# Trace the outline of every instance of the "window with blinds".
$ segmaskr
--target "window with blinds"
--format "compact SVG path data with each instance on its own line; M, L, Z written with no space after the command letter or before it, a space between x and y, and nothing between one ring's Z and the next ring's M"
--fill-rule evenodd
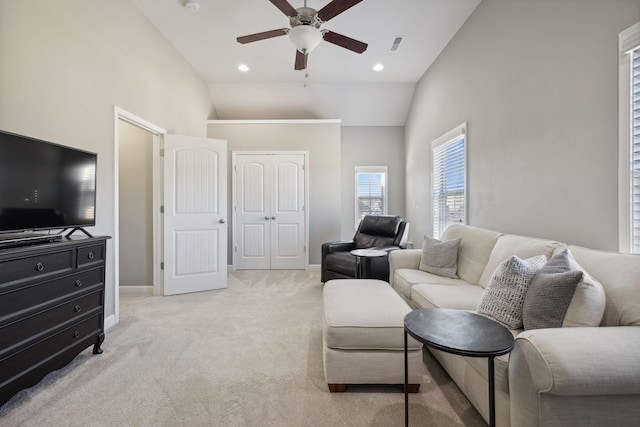
M357 166L355 169L355 225L358 226L362 218L366 215L387 215L387 166Z
M432 193L433 215L433 236L439 238L448 226L455 223L466 223L466 124L463 124L432 142Z
M631 53L631 82L630 86L631 114L631 133L632 157L632 244L634 253L640 253L640 47Z

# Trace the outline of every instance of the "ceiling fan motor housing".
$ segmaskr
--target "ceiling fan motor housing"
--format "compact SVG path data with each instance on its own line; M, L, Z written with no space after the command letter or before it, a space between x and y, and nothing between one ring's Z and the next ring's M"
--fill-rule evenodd
M288 34L290 39L298 51L305 54L310 52L322 42L322 33L320 29L322 22L317 15L317 11L311 8L305 7L297 8L298 15L290 18L291 29Z

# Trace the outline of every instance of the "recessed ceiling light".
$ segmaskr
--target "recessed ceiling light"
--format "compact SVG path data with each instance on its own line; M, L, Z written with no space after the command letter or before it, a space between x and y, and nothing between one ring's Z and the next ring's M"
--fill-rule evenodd
M384 69L384 65L379 63L378 63L374 65L373 68L374 71L380 71Z
M184 7L191 12L196 12L199 10L200 6L200 5L197 1L189 0L191 1L187 1L184 3Z
M238 67L239 70L243 72L247 72L249 71L249 67L245 64L240 64Z

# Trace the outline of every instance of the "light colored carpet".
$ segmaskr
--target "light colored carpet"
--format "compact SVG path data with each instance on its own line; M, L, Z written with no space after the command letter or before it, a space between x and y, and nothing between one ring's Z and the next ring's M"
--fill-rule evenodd
M107 333L102 355L91 355L91 347L63 369L50 374L37 385L19 393L0 409L0 425L5 426L361 426L401 426L404 422L404 394L400 386L348 386L346 393L329 393L323 374L321 325L322 287L317 272L295 271L239 271L230 273L228 289L169 297L121 296L121 322ZM424 380L419 393L410 395L410 425L415 426L485 426L484 421L429 353L425 352Z

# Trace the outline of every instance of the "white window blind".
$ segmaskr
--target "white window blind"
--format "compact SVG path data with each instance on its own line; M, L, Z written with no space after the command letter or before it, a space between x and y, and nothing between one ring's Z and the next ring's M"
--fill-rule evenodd
M387 215L387 166L357 166L355 169L355 223L356 227L365 215Z
M640 253L640 47L631 53L631 91L630 95L631 101L631 134L632 156L632 241L634 253Z
M433 161L432 176L433 228L433 236L439 238L448 226L455 223L466 223L466 124L463 124L432 142L432 157Z

